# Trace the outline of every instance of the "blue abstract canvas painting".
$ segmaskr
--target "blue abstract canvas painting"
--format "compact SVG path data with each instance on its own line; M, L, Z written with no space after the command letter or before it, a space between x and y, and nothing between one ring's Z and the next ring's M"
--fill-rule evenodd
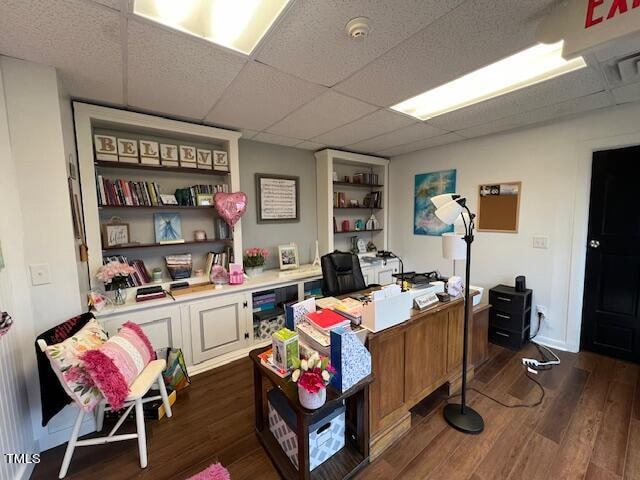
M180 213L157 213L154 217L156 243L176 243L182 240L181 223Z
M454 193L456 185L456 169L429 173L415 175L414 225L414 235L424 235L439 236L445 233L453 231L453 226L445 224L435 216L435 207L430 200L433 197L445 193Z

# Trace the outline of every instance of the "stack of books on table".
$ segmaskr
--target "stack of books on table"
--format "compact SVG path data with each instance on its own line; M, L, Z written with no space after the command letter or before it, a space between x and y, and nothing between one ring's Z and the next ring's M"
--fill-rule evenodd
M261 364L273 372L277 375L282 378L286 378L290 373L288 370L284 370L276 366L273 361L273 350L274 349L270 348L259 354L258 357L260 358Z
M156 286L145 287L137 289L136 296L136 302L140 302L150 300L162 298L166 298L166 294L161 286L158 285Z

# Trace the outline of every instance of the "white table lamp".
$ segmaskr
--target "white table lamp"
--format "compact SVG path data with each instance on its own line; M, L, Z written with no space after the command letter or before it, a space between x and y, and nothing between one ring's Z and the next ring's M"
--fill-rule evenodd
M443 258L453 261L453 275L456 276L455 265L456 260L466 260L466 243L464 239L464 235L453 233L444 233L442 236L442 254Z

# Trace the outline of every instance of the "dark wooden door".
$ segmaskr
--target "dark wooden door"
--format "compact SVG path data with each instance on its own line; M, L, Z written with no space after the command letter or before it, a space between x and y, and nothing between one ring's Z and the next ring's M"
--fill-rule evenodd
M640 146L594 153L592 171L586 264L581 343L581 348L640 363L640 204L638 200L640 193Z

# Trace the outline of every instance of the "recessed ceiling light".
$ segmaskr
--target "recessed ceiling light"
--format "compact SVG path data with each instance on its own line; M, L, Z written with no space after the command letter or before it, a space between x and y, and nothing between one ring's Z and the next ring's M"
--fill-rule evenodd
M162 24L208 40L212 42L246 54L250 54L287 5L290 0L134 0L134 13Z
M457 79L411 98L391 107L395 110L412 116L421 120L425 120L505 94L549 79L585 67L586 63L581 56L566 61L561 55L563 42L553 44L540 44L470 73Z

